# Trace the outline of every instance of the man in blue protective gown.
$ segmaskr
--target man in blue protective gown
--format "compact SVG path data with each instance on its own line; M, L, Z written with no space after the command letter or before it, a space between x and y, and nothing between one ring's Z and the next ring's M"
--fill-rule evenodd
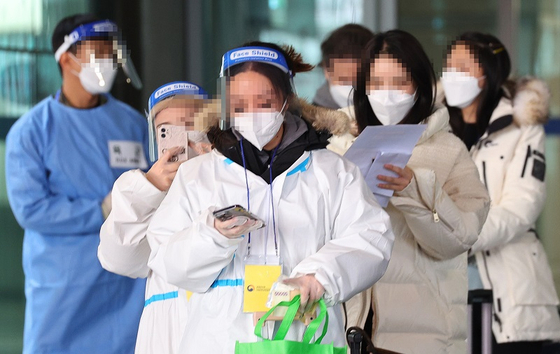
M134 168L147 169L147 122L139 113L108 94L120 66L136 86L141 86L115 24L109 21L99 21L91 15L76 15L62 20L53 31L53 49L62 74L62 88L54 95L46 98L16 122L7 136L6 159L6 175L9 201L16 218L25 231L23 246L23 265L25 276L26 311L24 333L24 353L132 353L144 300L145 282L116 275L103 270L97 258L100 228L110 209L110 193L113 183L121 173Z

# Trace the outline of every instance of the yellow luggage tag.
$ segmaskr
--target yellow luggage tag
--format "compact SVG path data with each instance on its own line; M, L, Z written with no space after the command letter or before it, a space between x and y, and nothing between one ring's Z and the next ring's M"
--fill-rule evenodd
M244 303L243 312L267 312L269 309L266 305L271 287L277 280L281 274L282 270L281 265L266 265L246 264L245 267L244 292Z

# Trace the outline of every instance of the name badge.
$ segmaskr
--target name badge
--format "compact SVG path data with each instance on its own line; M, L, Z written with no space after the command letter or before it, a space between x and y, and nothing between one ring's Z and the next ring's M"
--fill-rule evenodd
M108 141L110 166L113 168L134 169L133 168L145 169L148 167L144 152L143 146L141 143L133 141Z
M271 287L277 280L281 274L282 268L280 265L261 265L245 264L245 271L244 294L244 312L265 312L269 310L266 305Z

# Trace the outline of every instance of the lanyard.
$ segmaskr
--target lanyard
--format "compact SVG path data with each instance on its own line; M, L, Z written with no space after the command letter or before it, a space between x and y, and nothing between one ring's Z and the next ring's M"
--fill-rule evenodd
M274 201L273 197L272 176L272 165L278 149L280 145L278 145L274 150L270 161L269 168L269 181L270 195L272 211L272 215L273 229L274 239L275 255L279 257L278 246L276 228L275 218ZM250 212L250 191L248 181L246 162L245 157L243 145L243 139L242 137L240 143L242 159L244 169L246 186L247 196L247 208ZM247 255L250 255L251 247L251 232L248 235L248 248ZM267 248L266 243L267 243L268 237L265 241L265 257Z

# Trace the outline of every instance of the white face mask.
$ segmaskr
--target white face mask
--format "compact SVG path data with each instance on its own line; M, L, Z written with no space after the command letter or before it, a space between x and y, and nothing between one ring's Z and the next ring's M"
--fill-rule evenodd
M351 95L353 88L351 85L329 85L329 90L333 99L338 106L342 108L347 107L353 105L353 98Z
M74 60L81 65L81 71L77 74L84 89L92 95L104 93L108 93L111 89L117 73L117 69L112 59L96 59L89 63L80 63L76 57L70 53Z
M399 90L375 90L370 93L367 96L374 113L380 122L384 125L396 125L401 121L415 104L415 94L409 94Z
M443 72L441 80L444 91L447 104L453 107L464 108L469 106L476 98L482 90L479 86L479 80L483 79L485 76L477 78L451 68L450 70Z
M262 151L263 147L271 141L278 132L284 120L284 114L282 113L287 101L285 101L280 112L276 111L254 112L237 113L233 118L233 128L236 130L255 147Z

